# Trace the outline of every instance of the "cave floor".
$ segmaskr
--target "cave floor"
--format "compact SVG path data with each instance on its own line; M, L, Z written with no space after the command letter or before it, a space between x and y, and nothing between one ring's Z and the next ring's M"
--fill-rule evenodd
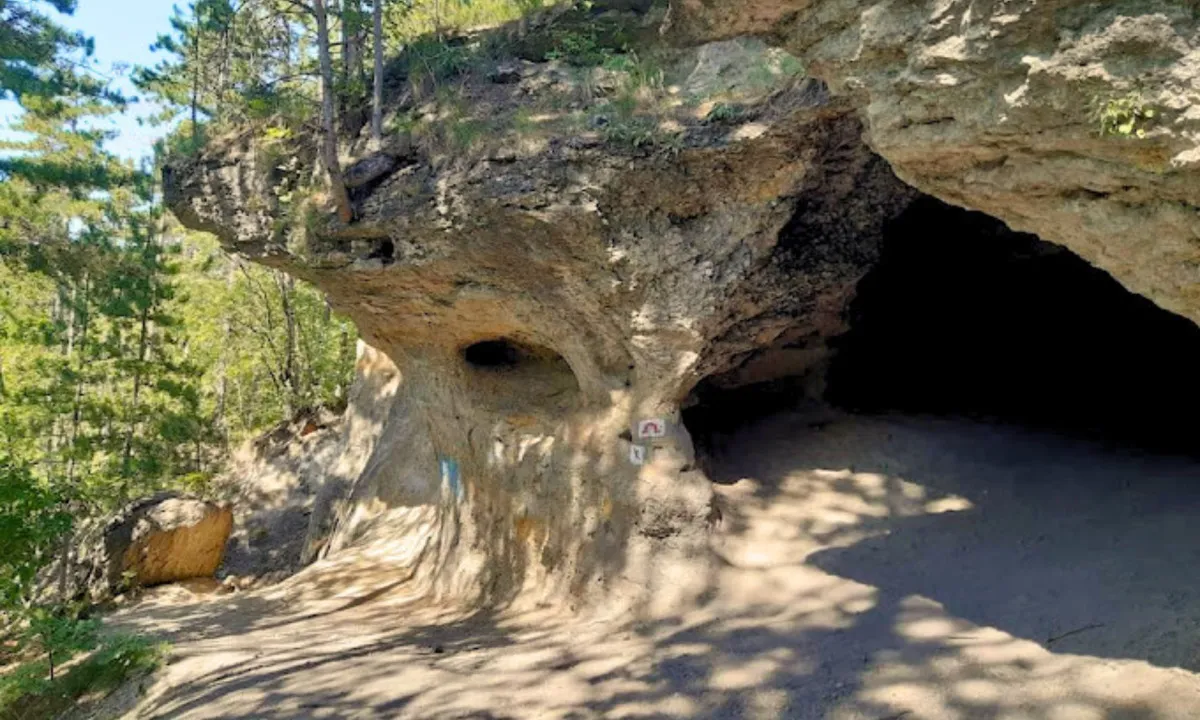
M163 632L174 641L172 662L149 684L132 718L828 718L832 720L963 719L1047 720L1200 718L1200 465L1193 460L1138 454L1021 430L944 419L839 417L826 425L799 413L769 417L728 441L715 471L721 517L711 591L694 607L659 620L634 622L538 611L462 614L410 598L395 558L379 547L318 564L275 588L205 600L176 589L113 616L114 625Z

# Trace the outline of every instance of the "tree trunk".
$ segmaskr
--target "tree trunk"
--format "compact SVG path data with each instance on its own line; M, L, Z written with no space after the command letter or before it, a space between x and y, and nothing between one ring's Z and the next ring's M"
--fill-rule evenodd
M329 177L332 192L337 208L339 217L343 223L350 223L353 219L353 212L341 172L338 156L338 146L335 122L335 101L328 21L325 0L313 0L313 8L318 32L318 47L322 92L322 124L323 128L322 159Z
M223 338L222 349L219 357L218 372L219 380L218 384L217 399L213 420L220 432L225 446L229 447L231 435L227 415L228 396L229 350L233 341L233 326L229 314L225 313L223 318L222 333ZM232 295L236 266L230 262L227 266L225 279L226 291Z
M191 133L193 145L198 145L198 111L201 62L199 55L200 49L200 40L199 29L194 30L193 49L193 56L194 66L191 93L190 107Z
M304 407L304 389L302 385L297 359L297 324L294 301L294 281L291 276L281 272L274 272L276 281L280 294L285 334L284 363L282 373L288 393L287 407L289 416L294 418L297 412Z
M382 12L383 0L373 0L373 51L374 55L373 68L373 95L371 129L371 141L377 150L382 143L383 66L384 54L382 31Z
M140 397L143 381L143 373L148 347L150 302L141 309L140 320L140 331L137 360L134 372L130 417L124 440L122 458L122 478L127 482L130 475L130 468L133 440L139 420L139 409ZM124 494L125 488L122 488L122 503L125 499Z
M72 328L68 342L68 363L76 352L81 356L73 401L70 436L65 448L68 453L66 487L69 493L74 494L74 480L76 465L75 453L82 417L82 406L84 391L84 366L87 362L88 336L90 321L90 281L86 272L82 279L82 298L79 297L79 285L74 294L77 299L72 308ZM59 587L59 598L65 602L67 596L69 567L71 563L71 552L74 536L71 530L64 534L61 547L61 556L58 581ZM77 323L80 327L78 345L75 344L74 327ZM82 319L76 320L82 303L83 310Z
M88 306L90 295L89 280L85 274L83 281L83 293L82 300L84 311L81 326L77 351L81 357L73 402L70 435L67 447L69 453L67 479L68 486L73 485L76 464L75 451L82 419L82 407L84 392L84 366L87 362L88 340L88 334L90 322L90 310Z
M357 136L369 120L362 102L366 84L364 62L364 49L366 37L366 28L363 19L361 0L342 0L343 68L344 76L341 113L341 123L344 133L351 137Z

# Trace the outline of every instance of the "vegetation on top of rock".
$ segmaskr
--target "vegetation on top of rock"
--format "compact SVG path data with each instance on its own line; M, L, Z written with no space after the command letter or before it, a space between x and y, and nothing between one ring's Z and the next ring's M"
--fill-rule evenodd
M1200 21L1191 2L1048 3L1026 0L981 5L973 3L893 3L880 0L746 0L739 2L674 0L668 30L674 40L695 43L751 34L767 38L808 63L833 92L854 103L870 143L908 182L930 194L1002 219L1013 227L1067 247L1164 308L1200 322L1200 227L1195 210L1200 204L1200 79L1194 65L1200 42Z
M1095 101L1094 114L1101 135L1114 135L1124 137L1145 138L1150 121L1157 117L1157 112L1144 98L1140 93L1132 92L1124 95Z

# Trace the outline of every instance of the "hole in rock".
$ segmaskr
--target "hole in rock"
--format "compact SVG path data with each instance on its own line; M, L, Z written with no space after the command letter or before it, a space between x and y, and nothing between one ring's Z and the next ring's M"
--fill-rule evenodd
M394 256L395 252L394 242L390 239L383 239L378 242L371 253L368 255L368 259L380 259L385 266L392 264L395 260Z
M994 218L925 198L915 203L893 223L886 237L881 261L861 282L851 309L851 331L837 342L839 349L829 375L829 400L854 410L964 415L1076 433L1120 444L1143 446L1158 450L1186 451L1195 447L1195 422L1189 419L1200 401L1200 327L1127 290L1110 276L1063 248L1011 230Z
M930 644L951 639L960 620L1073 658L1118 658L1200 672L1194 618L1200 616L1200 575L1192 558L1199 497L1194 413L1200 399L1200 328L1138 296L1065 249L1010 230L993 218L925 199L914 204L887 229L880 259L860 282L824 380L824 397L847 409L882 414L868 417L832 411L825 406L796 408L817 376L737 387L745 362L698 385L683 416L704 468L718 484L748 480L735 489L716 487L714 505L722 512L723 556L771 569L802 564L857 583L870 595L869 610L851 619L838 637L870 638L881 627L878 648L896 648L897 639L923 663ZM938 610L915 614L909 598L929 598ZM820 588L803 599L832 597L832 608L846 596ZM895 630L919 625L940 630L901 636ZM750 361L780 351L775 347L759 349Z
M527 352L517 345L507 340L500 339L479 342L466 347L463 352L464 358L468 364L476 368L489 368L496 369L511 368L517 366Z
M720 460L730 453L728 443L739 430L755 425L762 418L796 409L804 403L803 378L788 378L733 388L723 386L718 379L710 378L700 382L690 395L681 412L682 421L692 438L699 466L717 483L734 483L740 476L725 474Z
M827 372L824 399L836 407L857 412L924 414L964 417L1054 431L1124 446L1192 454L1196 447L1193 413L1200 404L1200 327L1133 293L1065 248L1013 231L994 218L924 197L913 204L886 229L881 261L861 280L849 311L849 332L830 341L835 352ZM685 404L683 416L705 469L711 469L732 434L765 416L796 408L804 399L804 380L797 378L731 388L728 376L702 380Z
M471 380L481 401L503 411L516 411L527 405L564 408L573 403L579 392L578 381L566 360L552 349L506 338L495 338L474 343L462 348L462 356L468 367L472 369Z

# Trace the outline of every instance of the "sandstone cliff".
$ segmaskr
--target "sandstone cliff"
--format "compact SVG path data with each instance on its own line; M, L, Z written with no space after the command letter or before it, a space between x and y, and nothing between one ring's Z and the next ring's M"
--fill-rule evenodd
M346 458L310 526L310 556L367 540L392 538L435 593L469 601L533 600L617 589L664 602L704 590L707 527L720 517L679 412L700 380L727 387L793 376L819 394L829 339L842 333L856 284L877 260L886 226L923 191L1065 245L1163 306L1197 319L1198 187L1192 169L1197 16L1176 6L1133 11L1073 3L998 3L982 14L977 3L745 2L722 4L682 1L671 9L668 28L695 43L754 33L786 48L829 84L796 76L797 60L750 40L714 42L671 52L649 82L642 67L578 69L557 61L501 60L476 68L445 94L393 109L397 130L379 153L346 139L357 220L340 225L321 196L298 198L314 156L302 139L280 149L247 133L171 165L166 174L166 202L186 225L216 233L227 248L314 282L356 323L372 349L359 361L365 389L351 405ZM1093 110L1136 91L1139 103L1159 109L1124 136L1100 135Z
M811 72L856 106L870 144L906 182L943 200L993 215L1017 229L1063 245L1136 291L1174 312L1200 321L1200 11L1194 3L1172 0L1091 3L1074 0L1033 0L878 2L867 0L745 0L729 3L675 0L671 13L672 33L689 43L748 34L761 35L805 60Z

